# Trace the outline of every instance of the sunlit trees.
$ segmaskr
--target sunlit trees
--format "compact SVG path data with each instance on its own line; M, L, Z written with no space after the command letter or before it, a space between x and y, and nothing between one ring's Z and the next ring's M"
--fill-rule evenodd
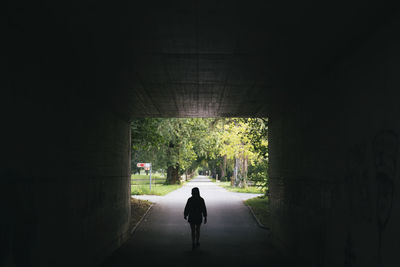
M252 149L257 156L253 163L249 168L249 174L248 178L254 183L267 188L268 174L268 118L247 118L248 130L247 135L252 145Z
M220 178L231 178L230 170L233 170L232 184L236 186L246 186L249 179L260 184L266 181L266 172L268 155L267 130L267 119L245 118L172 118L170 119L141 119L132 121L132 150L133 170L135 171L136 162L152 161L154 168L166 170L167 176L167 183L172 184L179 183L181 174L192 175L200 165L212 169L214 175L218 173Z
M267 145L267 137L262 135L262 131L266 126L263 120L250 118L235 118L231 119L225 119L220 127L219 134L220 132L221 147L220 154L223 158L226 164L226 159L231 159L234 163L234 176L231 180L232 185L247 186L248 170L249 166L253 166L260 161L265 160L264 154L265 156Z

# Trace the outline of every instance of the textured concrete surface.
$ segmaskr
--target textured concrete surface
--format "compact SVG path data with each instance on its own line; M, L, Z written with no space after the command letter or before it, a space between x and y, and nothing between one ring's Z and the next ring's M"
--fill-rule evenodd
M3 213L0 225L1 233L0 266L87 266L97 262L123 242L129 233L130 205L129 197L130 167L130 124L111 113L94 109L86 103L79 105L75 102L74 108L68 112L68 118L61 116L52 122L45 121L48 117L43 114L35 119L26 121L24 126L32 129L30 136L33 140L29 149L16 143L7 158L6 168L1 168L0 206ZM9 162L18 163L14 170ZM48 116L57 116L55 112L49 112ZM31 157L23 156L30 151ZM38 110L31 111L31 115Z
M298 266L400 266L398 251L400 244L400 181L399 177L400 163L399 151L400 146L399 71L400 54L398 48L400 44L399 39L394 40L394 28L388 28L371 37L352 57L352 63L336 67L334 73L324 75L312 83L313 88L322 89L311 94L301 95L282 106L281 116L272 116L269 127L269 150L270 156L269 181L272 230L274 243L285 248L288 257L298 258ZM382 40L387 40L382 48Z
M0 223L0 266L87 266L104 257L123 241L129 218L129 120L137 117L261 116L270 118L269 145L269 169L272 216L272 238L290 257L300 259L306 267L315 266L334 267L339 266L388 267L399 266L400 214L399 150L400 120L399 14L394 1L295 1L182 0L172 1L119 1L114 3L93 1L22 1L7 2L6 77L1 86L1 132L0 205L4 215Z
M388 24L394 11L388 1L359 2L355 1L332 4L325 2L316 3L312 0L283 2L279 1L256 1L249 3L236 0L206 1L190 0L156 1L122 1L117 4L109 5L88 1L80 1L69 4L57 3L36 5L28 1L11 2L8 6L10 13L11 40L14 50L8 56L13 59L12 71L20 74L19 61L26 62L27 80L36 82L42 71L53 80L71 81L73 93L98 100L107 99L111 102L109 107L128 119L133 116L148 117L164 117L187 116L199 117L216 116L265 116L278 97L285 96L291 88L302 91L307 87L307 83L323 73L331 71L332 67L348 57L372 35L376 29ZM41 64L40 68L32 67Z
M244 206L240 197L235 193L229 192L222 188L217 186L204 176L198 176L180 189L172 192L154 206L131 239L111 256L102 266L130 266L139 261L147 266L161 266L165 264L179 266L254 266L258 264L277 267L282 266L282 259L280 255L271 245L267 237L267 232L258 227L248 208ZM199 187L201 196L205 199L208 212L208 223L201 227L200 247L192 251L189 224L183 218L183 210L187 200L191 195L192 187Z

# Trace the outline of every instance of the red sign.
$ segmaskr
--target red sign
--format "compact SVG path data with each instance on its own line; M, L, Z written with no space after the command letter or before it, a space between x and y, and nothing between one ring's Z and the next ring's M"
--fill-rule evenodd
M146 168L150 168L151 167L151 163L137 163L137 167L138 167L141 168L139 167Z

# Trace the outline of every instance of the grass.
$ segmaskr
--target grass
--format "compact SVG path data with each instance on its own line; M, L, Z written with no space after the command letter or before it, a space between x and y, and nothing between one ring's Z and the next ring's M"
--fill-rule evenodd
M244 200L245 205L250 206L255 214L256 216L263 225L268 227L269 225L269 214L270 216L269 207L268 198L264 196L260 197L249 199L245 201Z
M182 185L183 184L177 185L163 185L165 184L157 185L152 185L152 188L150 192L149 185L149 184L146 185L132 185L131 188L131 194L134 195L158 195L162 196L167 194L181 187Z
M131 195L158 195L162 196L167 194L181 187L184 184L176 185L164 185L166 179L163 175L157 174L152 175L152 187L150 192L149 183L149 175L140 175L136 174L131 176Z
M149 184L149 175L145 175L133 174L131 176L131 184L134 185ZM166 179L163 175L159 174L155 173L157 174L152 174L152 184L162 184L164 183Z
M218 182L217 184L222 187L232 192L247 193L263 194L265 193L265 189L261 187L255 186L247 186L247 188L235 187L231 186L231 185L230 181L226 181L224 182ZM212 178L211 180L214 182L216 182L216 180Z
M152 203L148 201L144 200L134 199L136 198L131 198L131 212L130 229L132 229L139 221L145 213Z

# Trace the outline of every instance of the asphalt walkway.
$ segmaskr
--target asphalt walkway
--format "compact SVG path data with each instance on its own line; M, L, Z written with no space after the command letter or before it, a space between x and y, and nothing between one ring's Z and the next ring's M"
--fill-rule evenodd
M172 192L164 197L159 199L136 230L132 238L108 258L102 266L140 266L173 266L254 266L258 265L279 267L284 266L281 262L282 258L269 242L267 231L259 227L248 209L243 203L243 199L252 197L252 194L240 195L228 191L212 182L205 176L198 176L179 189ZM192 187L199 187L201 195L205 200L208 212L208 223L201 227L200 247L192 250L189 224L183 218L183 211L187 200L191 195Z

